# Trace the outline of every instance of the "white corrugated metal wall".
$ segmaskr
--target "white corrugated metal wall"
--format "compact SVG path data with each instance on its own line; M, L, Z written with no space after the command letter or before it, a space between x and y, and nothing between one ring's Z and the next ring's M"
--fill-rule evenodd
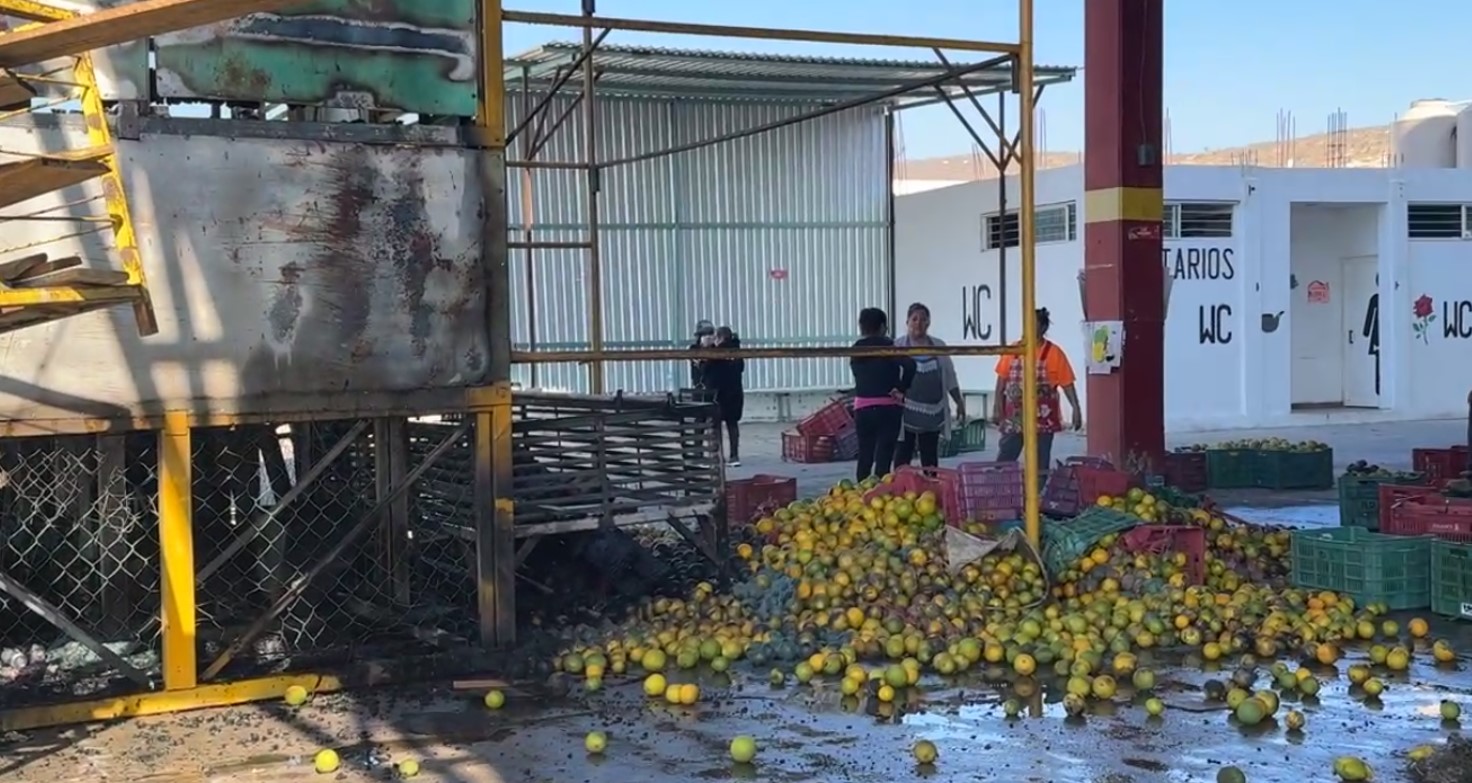
M887 199L889 189L883 108L874 105L749 138L606 170L600 192L605 344L611 349L687 346L694 322L702 318L733 326L748 346L824 345L851 342L858 308L885 305L889 298ZM598 101L598 156L601 161L632 156L767 123L811 109L801 105L609 98ZM530 345L534 309L538 350L588 348L586 250L534 250L511 250L514 341L519 349ZM511 169L508 179L511 239L518 242L529 221L541 241L576 241L585 236L585 173L580 171ZM749 363L749 391L836 389L848 384L849 373L843 360L770 360ZM607 366L607 388L636 392L664 391L688 384L684 363L620 363ZM580 106L538 155L542 161L581 161L585 128ZM543 388L587 390L587 369L569 365L540 367L536 382ZM513 128L524 113L520 96L512 96L508 113ZM573 98L559 97L547 108L550 119L559 116ZM515 380L530 385L530 367L519 366ZM520 138L509 154L520 156Z

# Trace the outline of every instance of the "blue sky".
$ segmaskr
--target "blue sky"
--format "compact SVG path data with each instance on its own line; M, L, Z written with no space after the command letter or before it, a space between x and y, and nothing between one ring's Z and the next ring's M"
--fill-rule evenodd
M1278 110L1292 111L1299 136L1322 132L1332 111L1343 109L1351 127L1386 124L1415 98L1472 99L1472 85L1464 75L1472 72L1472 4L1455 0L1401 0L1400 6L1363 0L1167 0L1165 102L1170 115L1172 148L1177 154L1274 139ZM663 0L600 0L597 11L603 15L711 23L897 33L1014 41L1018 24L1013 0L744 0L734 3ZM840 56L930 59L928 51L614 32L606 41L614 43ZM1083 0L1036 0L1036 49L1039 63L1083 66ZM903 120L905 152L911 158L966 152L971 140L944 106L907 113ZM1051 90L1044 97L1045 148L1056 151L1080 149L1082 141L1083 74L1077 82ZM517 25L506 29L506 50L511 54L550 40L573 40L574 30ZM508 0L508 8L577 13L577 0ZM1399 13L1396 8L1414 8L1416 13Z

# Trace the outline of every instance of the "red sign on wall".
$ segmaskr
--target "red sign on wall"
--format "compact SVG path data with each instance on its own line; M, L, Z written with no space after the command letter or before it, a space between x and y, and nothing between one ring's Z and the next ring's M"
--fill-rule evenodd
M769 270L769 277L773 280L780 281L785 280L788 276L788 270L775 268Z
M1307 287L1307 298L1309 303L1322 304L1327 304L1330 300L1330 290L1329 286L1326 282L1317 280L1310 283Z

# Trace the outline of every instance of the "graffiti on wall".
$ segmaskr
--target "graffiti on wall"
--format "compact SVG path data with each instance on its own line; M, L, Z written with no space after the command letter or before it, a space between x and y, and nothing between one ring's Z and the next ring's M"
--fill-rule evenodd
M309 0L278 13L260 13L155 38L157 91L161 98L282 103L345 108L376 108L444 115L473 116L477 97L476 3L471 0Z

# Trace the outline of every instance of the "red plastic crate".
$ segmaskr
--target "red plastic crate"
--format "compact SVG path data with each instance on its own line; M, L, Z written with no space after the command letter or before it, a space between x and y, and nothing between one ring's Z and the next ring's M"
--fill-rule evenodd
M1378 486L1378 531L1387 533L1390 531L1392 509L1405 502L1413 502L1428 498L1439 498L1440 494L1436 487L1420 485L1398 485L1385 483Z
M853 425L853 417L847 405L841 400L833 400L799 422L795 427L800 434L810 437L834 437Z
M1050 472L1042 494L1041 503L1043 513L1059 516L1072 516L1096 502L1099 497L1105 495L1116 496L1125 494L1133 485L1133 477L1127 473L1116 470L1106 461L1097 458L1075 457L1062 462Z
M1024 497L1021 465L1016 462L968 462L957 465L960 478L962 515L968 520L986 522L1018 520L1024 501Z
M959 527L965 519L961 496L961 475L958 470L942 468L923 469L911 466L901 466L894 474L889 482L883 483L865 495L865 499L898 495L912 492L918 495L928 491L935 494L940 509L949 525Z
M834 444L831 437L808 437L797 431L787 431L782 434L782 458L784 462L813 464L833 462Z
M858 454L858 435L856 426L850 425L833 436L834 446L834 460L839 461L847 461L856 459Z
M1165 455L1161 473L1167 485L1188 493L1199 493L1207 490L1209 483L1208 459L1206 453L1202 452L1172 452Z
M1206 532L1204 528L1192 526L1141 525L1122 534L1119 539L1126 551L1134 553L1146 553L1161 554L1179 552L1186 555L1186 573L1190 584L1197 585L1204 583L1206 564Z
M1452 498L1423 498L1401 501L1392 510L1388 527L1382 526L1381 533L1406 536L1429 535L1442 539L1462 543L1472 543L1472 500Z
M797 482L795 478L764 474L758 474L749 478L726 481L726 512L728 523L734 525L744 525L756 518L797 501Z
M1412 466L1414 471L1424 473L1432 486L1442 486L1445 482L1458 478L1468 467L1468 451L1466 446L1455 446L1447 448L1417 448L1412 450Z

